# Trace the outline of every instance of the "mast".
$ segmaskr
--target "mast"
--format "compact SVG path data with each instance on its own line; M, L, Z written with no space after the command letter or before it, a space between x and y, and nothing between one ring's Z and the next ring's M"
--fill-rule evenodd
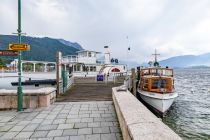
M155 66L159 66L159 64L157 60L157 57L161 55L159 54L158 54L156 49L155 48L155 53L151 55L154 55L155 57L154 67Z

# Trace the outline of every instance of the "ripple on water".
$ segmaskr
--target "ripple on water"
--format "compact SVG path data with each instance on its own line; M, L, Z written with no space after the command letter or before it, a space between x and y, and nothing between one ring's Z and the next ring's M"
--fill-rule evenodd
M209 140L210 138L210 69L179 69L175 70L175 87L176 91L179 95L179 97L177 98L172 106L163 119L163 122L167 124L170 127L177 133L185 140L189 140L193 139L198 140Z

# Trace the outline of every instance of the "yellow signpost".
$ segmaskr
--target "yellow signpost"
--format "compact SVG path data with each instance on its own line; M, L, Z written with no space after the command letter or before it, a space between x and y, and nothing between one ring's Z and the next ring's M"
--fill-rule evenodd
M9 46L8 50L19 51L25 51L30 50L30 46L27 44L9 44Z

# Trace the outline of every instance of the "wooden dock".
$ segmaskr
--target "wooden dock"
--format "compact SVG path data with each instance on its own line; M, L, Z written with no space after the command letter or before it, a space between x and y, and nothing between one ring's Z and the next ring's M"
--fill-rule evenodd
M58 102L73 102L90 101L112 101L112 87L115 87L120 85L122 84L116 84L110 83L106 84L102 83L90 83L86 84L77 84L72 87L72 88L65 92L66 93L60 96L55 100Z

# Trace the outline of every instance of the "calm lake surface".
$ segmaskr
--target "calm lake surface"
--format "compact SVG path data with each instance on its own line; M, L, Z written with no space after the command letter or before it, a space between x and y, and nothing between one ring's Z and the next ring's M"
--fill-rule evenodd
M10 89L14 90L15 89L16 91L17 87L18 86L13 86L12 87L11 82L17 82L18 80L18 73L0 73L0 89ZM55 72L51 72L43 73L45 72L41 72L39 73L22 73L22 81L24 82L25 80L29 80L30 77L31 79L32 80L39 80L52 79L56 79L56 74ZM37 87L33 86L23 86L23 89L36 89L41 88L47 86L48 86L50 85L45 85L45 86L41 86Z
M163 122L169 126L171 128L185 140L210 140L210 69L208 68L197 69L193 68L195 69L175 69L175 88L179 95L178 97L166 115L163 119Z

